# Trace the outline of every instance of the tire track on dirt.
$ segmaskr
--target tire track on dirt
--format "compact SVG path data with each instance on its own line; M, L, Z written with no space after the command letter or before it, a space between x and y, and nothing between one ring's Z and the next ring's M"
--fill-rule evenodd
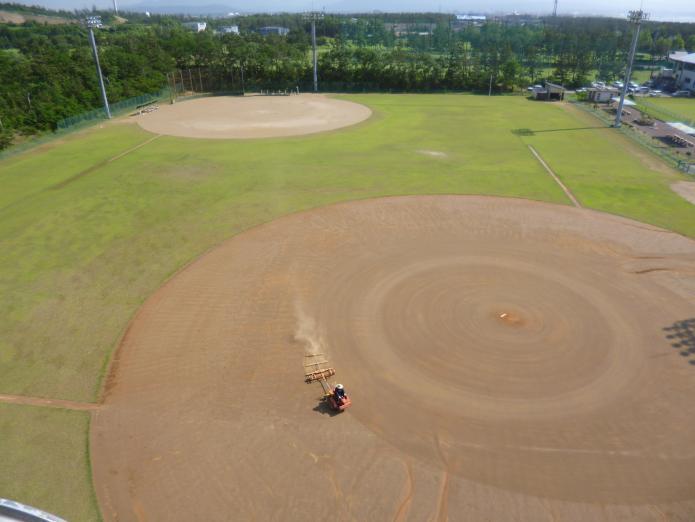
M405 487L405 493L403 499L399 505L392 522L403 522L405 521L411 506L414 492L414 481L413 477L412 466L410 462L404 462L403 463L405 469L407 480Z

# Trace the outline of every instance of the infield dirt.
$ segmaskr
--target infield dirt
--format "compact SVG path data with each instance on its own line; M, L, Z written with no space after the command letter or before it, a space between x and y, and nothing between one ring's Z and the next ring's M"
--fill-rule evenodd
M695 342L679 324L695 316L695 241L647 225L587 210L519 200L480 197L428 196L391 198L341 204L279 219L233 238L183 270L147 301L132 323L114 360L103 407L93 414L91 449L97 493L106 520L304 520L307 516L337 520L692 520L695 516ZM333 417L319 405L320 388L303 383L303 355L316 350L325 351L355 404L348 412Z
M137 121L145 130L158 134L195 138L218 139L243 139L296 136L333 130L356 124L369 118L372 114L370 109L363 105L316 94L301 94L289 96L263 96L257 95L238 97L222 96L197 99L164 106L157 111L137 116Z

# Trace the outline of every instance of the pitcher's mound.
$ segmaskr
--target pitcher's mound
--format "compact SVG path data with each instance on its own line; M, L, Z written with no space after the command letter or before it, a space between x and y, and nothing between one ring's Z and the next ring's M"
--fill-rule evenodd
M213 139L239 139L281 137L303 135L338 129L358 123L369 118L371 114L370 109L360 104L331 98L321 95L306 95L280 96L212 97L187 101L164 107L159 111L138 116L138 122L145 130L155 133L183 137Z

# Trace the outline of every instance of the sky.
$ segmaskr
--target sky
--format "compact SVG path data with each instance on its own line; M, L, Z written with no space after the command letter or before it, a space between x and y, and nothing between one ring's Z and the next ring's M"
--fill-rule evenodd
M328 12L370 12L375 10L390 11L436 11L460 13L504 13L513 12L541 14L549 14L553 9L553 0L297 0L117 0L120 8L127 9L131 6L138 11L149 9L155 10L158 5L181 5L188 13L197 6L223 6L231 11L254 12L303 11L314 9L324 9ZM623 16L630 10L639 9L641 3L654 20L695 21L695 0L559 0L558 14L567 15L593 14L611 16ZM44 6L57 9L91 8L93 4L100 8L107 8L113 5L112 0L22 0L22 3Z

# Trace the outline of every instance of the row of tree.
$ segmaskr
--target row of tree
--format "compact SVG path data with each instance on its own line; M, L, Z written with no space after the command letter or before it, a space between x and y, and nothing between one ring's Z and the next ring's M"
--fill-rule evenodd
M507 91L547 78L571 86L578 86L597 76L608 81L623 74L631 34L629 25L623 20L600 18L564 18L530 19L523 23L488 22L480 26L460 26L452 16L439 14L325 16L319 23L318 32L325 45L321 50L319 63L321 86L326 90L360 91L365 90L393 91L482 90ZM230 20L210 20L212 28L233 23L241 25L241 34L216 34L212 29L198 34L183 28L181 18L128 14L128 23L103 12L108 26L96 32L109 100L116 101L155 91L172 84L171 70L196 69L204 90L280 89L311 86L312 72L308 21L300 15L261 15ZM54 129L60 120L100 106L95 70L85 28L75 22L75 13L64 25L0 25L0 147L8 145L16 135ZM640 40L643 66L662 61L669 50L688 47L695 52L695 24L648 23ZM254 31L265 25L283 25L292 29L287 37L262 37Z

